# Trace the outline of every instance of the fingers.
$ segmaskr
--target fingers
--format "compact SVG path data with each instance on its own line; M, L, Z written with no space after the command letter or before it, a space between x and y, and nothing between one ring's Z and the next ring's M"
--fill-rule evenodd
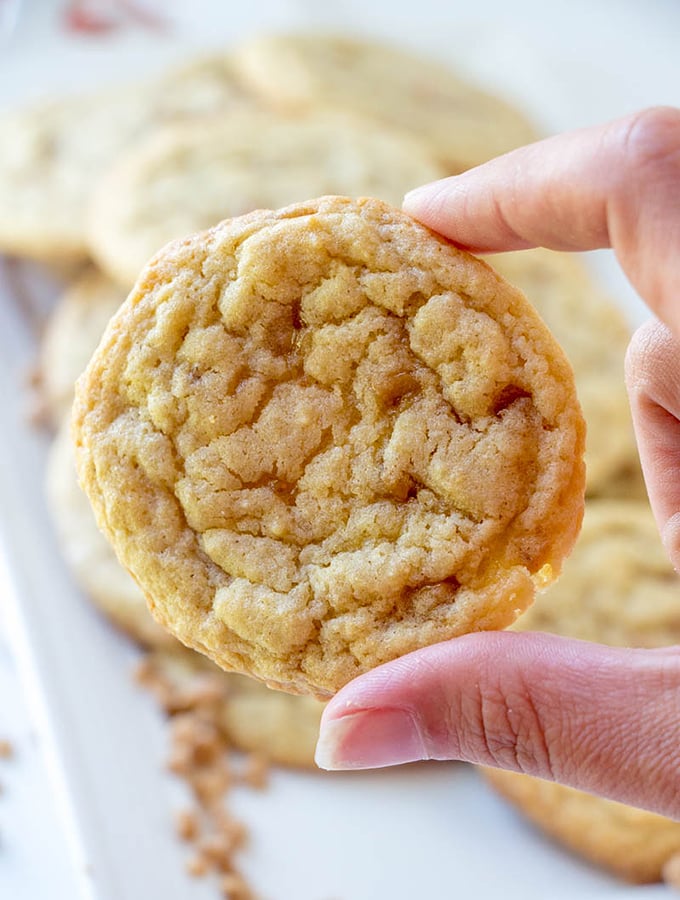
M403 209L459 245L477 252L519 249L539 245L561 250L586 250L612 246L628 278L660 318L680 336L680 266L676 265L680 248L680 110L661 107L643 111L605 125L564 134L519 149L460 175L427 185L407 195Z
M424 759L454 759L511 769L547 778L670 815L680 816L680 655L674 650L622 650L543 634L487 633L467 635L411 654L369 672L341 690L325 709L316 759L322 768L337 769L377 767Z
M626 360L626 378L639 450L648 492L666 551L676 569L680 569L680 342L662 323L650 322L636 331L629 348Z

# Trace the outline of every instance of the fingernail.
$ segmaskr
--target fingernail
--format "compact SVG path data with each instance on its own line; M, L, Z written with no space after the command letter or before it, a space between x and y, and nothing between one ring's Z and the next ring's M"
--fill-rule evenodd
M426 759L428 755L421 733L413 716L405 710L380 708L360 711L323 723L317 745L315 759L320 769L335 770L378 768Z

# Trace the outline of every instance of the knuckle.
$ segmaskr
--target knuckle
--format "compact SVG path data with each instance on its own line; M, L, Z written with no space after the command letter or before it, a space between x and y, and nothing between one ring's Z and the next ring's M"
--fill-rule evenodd
M623 145L629 168L633 171L650 168L657 169L666 169L669 165L680 173L680 109L666 106L657 106L648 108L635 113L623 121Z
M487 683L486 689L476 698L474 715L468 717L468 731L473 748L471 752L481 763L553 779L555 773L550 745L554 742L549 738L543 718L533 700L530 689L520 684L514 690L503 686L490 690Z
M627 386L632 399L638 399L648 395L657 393L655 386L659 380L665 381L678 366L678 344L671 331L662 323L652 320L639 327L633 335L626 353L625 367Z

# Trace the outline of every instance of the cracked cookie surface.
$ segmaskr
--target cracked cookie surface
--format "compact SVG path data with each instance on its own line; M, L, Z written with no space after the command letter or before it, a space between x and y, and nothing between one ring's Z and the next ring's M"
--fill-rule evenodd
M246 672L283 689L326 697L362 671L424 645L468 631L507 626L560 567L577 534L584 503L583 423L566 357L525 299L488 268L381 201L326 197L274 211L257 211L166 247L145 269L131 295L111 323L77 390L74 423L80 477L103 529L143 588L155 616L186 644L205 653L225 668Z

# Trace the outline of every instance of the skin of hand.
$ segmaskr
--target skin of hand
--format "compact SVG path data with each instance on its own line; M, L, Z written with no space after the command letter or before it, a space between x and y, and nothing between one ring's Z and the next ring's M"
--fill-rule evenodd
M539 633L474 633L415 652L377 668L348 684L330 701L323 716L316 761L324 769L372 768L426 759L454 759L510 769L553 780L680 819L680 648L640 650L612 648ZM563 134L517 150L461 174L417 189L406 196L403 209L425 224L471 252L494 252L539 246L574 251L612 247L625 274L656 317L635 333L626 358L626 379L647 487L664 545L673 565L680 568L680 109L662 107L645 110L601 126Z

